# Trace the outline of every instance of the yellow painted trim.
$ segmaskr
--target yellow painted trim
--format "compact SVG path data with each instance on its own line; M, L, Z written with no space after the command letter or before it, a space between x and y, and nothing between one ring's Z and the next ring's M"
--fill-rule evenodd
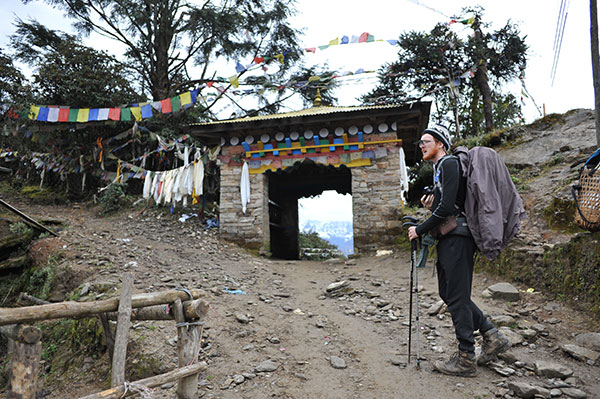
M372 164L371 159L367 158L359 159L345 163L329 164L317 163L323 165L330 165L336 167L343 165L347 167L354 167L369 166ZM268 170L275 171L278 169L270 165L263 165L259 168L249 169L249 174L261 174ZM282 170L287 168L291 166L284 167L282 166ZM299 160L302 158L298 158Z

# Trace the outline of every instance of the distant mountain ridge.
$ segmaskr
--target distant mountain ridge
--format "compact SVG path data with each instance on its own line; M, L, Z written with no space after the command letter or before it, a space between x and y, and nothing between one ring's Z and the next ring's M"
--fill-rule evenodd
M353 254L353 227L351 221L328 221L306 220L301 224L300 229L303 232L310 232L314 231L318 233L319 237L326 240L332 244L337 246L345 255Z

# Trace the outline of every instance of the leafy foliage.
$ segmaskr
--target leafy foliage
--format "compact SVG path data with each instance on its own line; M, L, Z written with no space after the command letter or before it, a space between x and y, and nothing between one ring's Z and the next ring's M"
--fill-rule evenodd
M309 232L300 232L299 237L299 243L300 247L305 248L333 249L337 249L337 246L319 237L318 233L314 231Z
M208 0L199 5L183 0L158 0L151 2L141 2L134 0L45 0L50 4L60 7L74 20L74 26L80 33L87 34L95 32L121 43L126 47L126 56L131 67L137 71L155 99L164 98L198 81L208 79L208 68L214 58L223 57L229 59L281 53L285 54L284 66L288 67L299 58L296 41L298 32L289 25L288 18L294 13L293 0L242 1ZM203 70L199 79L191 80L187 70L192 64L203 65Z
M127 187L127 183L119 183L115 182L108 185L102 193L99 199L99 202L101 207L102 213L106 215L118 211L126 202L126 197L125 192Z
M96 50L82 45L74 36L48 29L36 22L28 23L18 20L16 33L12 37L13 46L16 50L16 56L36 68L32 84L37 103L61 105L67 104L73 107L109 107L124 103L135 102L142 100L132 84L133 77L129 69L105 52Z
M487 26L479 21L483 14L482 8L474 8L464 9L462 13L474 13L476 24L471 25L477 34L463 39L447 24L438 24L429 32L410 31L399 35L399 45L398 60L382 67L379 72L379 85L372 91L361 98L365 103L378 104L404 102L431 96L435 105L435 110L432 116L435 121L450 126L455 125L454 110L458 112L462 135L474 135L484 130L484 107L480 85L475 79L463 78L471 69L487 67L486 79L490 79L492 89L493 113L495 127L503 127L515 123L521 108L512 94L502 92L502 85L521 75L526 65L527 46L517 26L509 22L501 29L491 32L480 32Z

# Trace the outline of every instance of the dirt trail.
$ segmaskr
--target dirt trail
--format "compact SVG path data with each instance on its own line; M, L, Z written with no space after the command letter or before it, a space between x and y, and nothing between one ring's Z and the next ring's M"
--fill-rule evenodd
M432 371L431 362L440 356L448 357L456 346L450 315L428 315L428 308L438 301L436 278L432 276L432 263L419 271L421 330L419 334L422 369L416 370L414 360L406 366L409 302L409 255L406 251L379 257L363 257L342 263L271 260L255 256L233 245L220 241L214 229L208 230L194 217L183 222L161 210L152 209L139 216L137 209L107 218L98 218L94 210L82 205L72 208L54 206L40 207L18 202L14 205L35 217L46 216L64 220L66 227L60 233L71 256L64 260L81 272L79 286L85 281L91 283L91 292L80 300L92 300L98 297L100 286L120 286L120 276L127 271L134 274L136 292L156 291L178 287L201 288L207 291L211 307L204 334L205 342L200 356L210 364L208 370L201 378L199 392L203 398L446 398L481 398L507 394L506 381L526 381L541 387L549 382L527 369L535 360L544 359L558 362L572 369L590 398L600 397L600 369L566 356L558 347L584 326L585 317L559 304L550 315L542 294L522 294L522 301L514 303L481 298L481 290L497 281L482 274L475 274L473 298L489 315L509 315L515 318L515 324L537 322L545 325L549 335L516 347L512 351L523 364L508 378L486 367L480 368L478 377L469 379L443 376ZM174 342L175 326L168 322L140 322L131 330L128 372L132 373L150 356L160 364L157 371L167 371L176 365ZM85 360L74 355L70 372L55 371L43 378L46 396L54 398L74 398L106 388L108 362L106 354L81 372ZM354 292L335 298L325 296L326 286L337 281L347 281ZM168 384L155 392L156 398L174 398L175 386ZM257 372L255 368L268 359L278 364L275 371ZM345 361L345 368L333 368L331 361L333 355ZM226 289L241 290L243 295L227 293ZM560 323L550 324L549 318L559 319Z

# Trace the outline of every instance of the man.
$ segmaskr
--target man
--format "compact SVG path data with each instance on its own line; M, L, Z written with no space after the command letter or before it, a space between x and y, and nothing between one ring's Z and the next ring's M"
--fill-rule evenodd
M467 228L465 218L459 217L458 227L444 235L438 237L436 266L438 277L439 295L447 305L451 314L459 349L445 362L439 361L434 363L433 368L444 374L460 376L476 376L477 364L486 364L510 347L510 341L500 333L471 300L471 293L474 261L475 243ZM450 135L448 129L442 126L435 126L424 130L419 145L423 155L423 160L434 162L434 193L421 198L422 204L433 212L422 224L408 228L408 236L411 241L429 232L435 235L448 216L460 216L464 214L464 206L466 194L466 179L462 177L459 160L456 156L448 155L451 143ZM479 359L475 360L474 333L478 329L483 337L482 353Z

